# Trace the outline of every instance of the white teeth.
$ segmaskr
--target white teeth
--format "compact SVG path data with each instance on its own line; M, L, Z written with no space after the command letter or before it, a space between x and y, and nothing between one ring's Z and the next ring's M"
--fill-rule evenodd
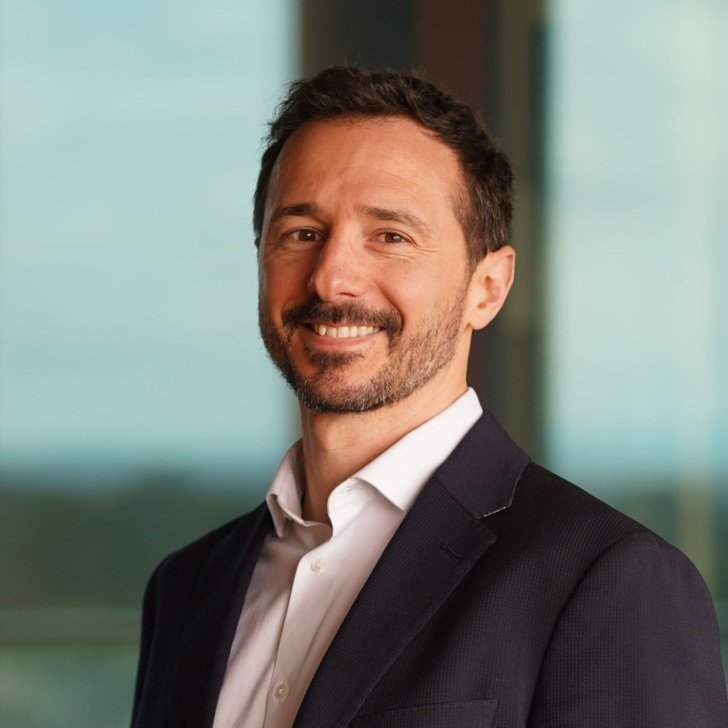
M355 338L370 335L379 330L376 326L349 326L335 327L320 324L312 326L319 336L326 336L334 338Z

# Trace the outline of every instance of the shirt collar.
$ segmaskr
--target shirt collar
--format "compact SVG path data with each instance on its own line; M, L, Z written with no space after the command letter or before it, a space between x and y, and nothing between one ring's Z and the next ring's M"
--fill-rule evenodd
M301 455L301 441L299 440L287 451L273 479L266 496L266 503L271 515L277 535L283 538L287 522L293 520L301 523L305 523L302 518L302 500L304 479Z
M440 464L447 458L467 432L481 416L483 411L477 396L471 387L466 392L445 409L400 439L387 450L354 474L352 478L369 484L389 501L402 511L408 511L422 488ZM304 479L300 439L286 453L276 473L266 496L266 503L271 514L277 535L283 537L288 520L308 525L302 518L301 502Z
M483 411L477 396L472 387L443 411L410 432L353 476L370 484L401 510L408 511L421 490L437 468L449 456L456 446L481 415Z

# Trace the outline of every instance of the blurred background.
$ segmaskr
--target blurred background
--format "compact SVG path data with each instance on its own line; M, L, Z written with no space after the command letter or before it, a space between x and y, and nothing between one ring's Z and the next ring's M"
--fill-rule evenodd
M267 360L257 334L255 253L251 228L251 200L266 122L288 81L334 63L419 69L479 109L513 161L518 180L514 244L519 252L518 284L498 321L476 340L470 378L480 395L534 458L639 519L685 550L703 574L716 600L728 656L728 366L728 294L720 281L728 270L728 138L718 120L728 118L728 5L722 0L456 0L234 0L2 0L0 161L0 724L6 728L111 728L128 724L133 688L141 595L150 570L168 551L257 504L282 453L297 435L296 405Z

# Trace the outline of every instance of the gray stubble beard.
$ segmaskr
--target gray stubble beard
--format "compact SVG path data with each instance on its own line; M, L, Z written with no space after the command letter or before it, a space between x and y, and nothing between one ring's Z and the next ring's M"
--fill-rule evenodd
M291 341L298 325L291 322L278 329L274 326L261 301L259 301L259 325L262 338L271 359L293 390L302 405L314 413L348 414L373 411L406 398L433 378L454 356L462 322L465 294L463 289L451 307L442 307L431 316L427 317L409 337L402 334L401 327L397 330L386 329L389 356L378 372L364 382L352 384L344 383L346 366L365 355L358 353L329 353L306 345L304 352L320 369L312 377L303 377L297 369L290 354ZM341 313L330 318L344 320ZM359 320L362 324L366 319L360 316Z

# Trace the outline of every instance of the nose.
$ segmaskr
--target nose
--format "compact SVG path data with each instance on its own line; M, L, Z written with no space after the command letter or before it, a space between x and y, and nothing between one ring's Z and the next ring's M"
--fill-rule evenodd
M323 301L331 301L343 297L359 297L365 292L367 273L363 253L359 246L350 238L340 234L332 235L319 248L314 267L308 281L308 291Z

